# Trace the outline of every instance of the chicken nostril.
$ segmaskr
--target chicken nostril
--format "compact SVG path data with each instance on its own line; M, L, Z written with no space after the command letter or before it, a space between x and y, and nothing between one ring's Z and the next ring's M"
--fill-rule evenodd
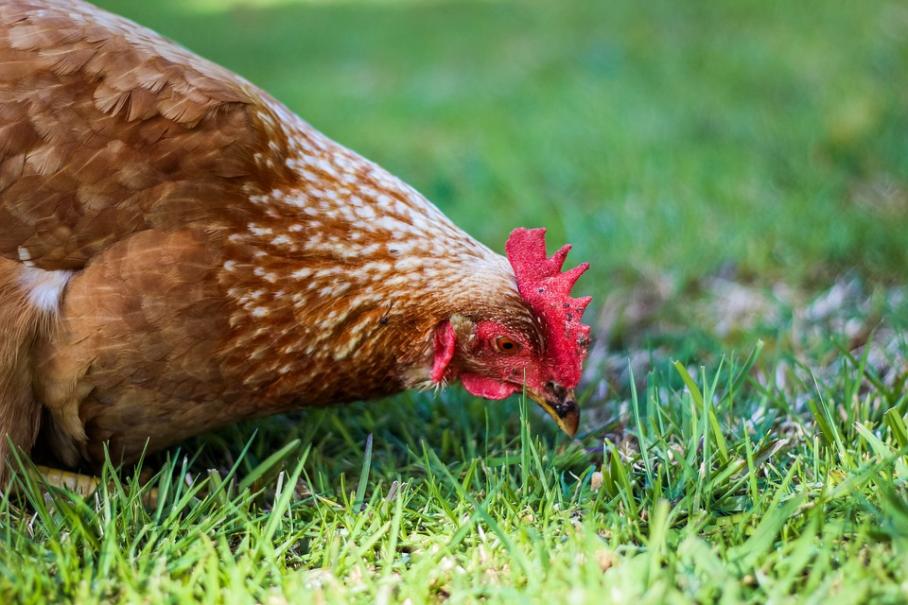
M568 400L554 406L553 406L555 411L559 418L563 418L569 413L573 411L576 407L576 402L572 400Z

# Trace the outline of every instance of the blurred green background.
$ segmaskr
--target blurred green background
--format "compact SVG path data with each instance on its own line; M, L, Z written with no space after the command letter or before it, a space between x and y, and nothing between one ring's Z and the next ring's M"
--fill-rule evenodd
M858 2L558 0L554 1L306 0L104 0L97 3L151 27L262 86L327 135L378 162L418 188L471 233L500 250L513 226L548 226L552 242L573 241L575 261L591 260L594 278L581 281L587 293L600 294L617 280L658 271L683 281L730 267L744 280L823 284L848 267L871 280L901 281L908 267L908 3L879 0Z

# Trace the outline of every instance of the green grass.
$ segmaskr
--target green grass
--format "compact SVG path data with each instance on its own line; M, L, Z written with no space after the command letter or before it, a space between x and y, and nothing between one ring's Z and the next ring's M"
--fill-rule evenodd
M588 316L598 336L586 374L581 438L570 441L521 400L493 403L470 399L458 389L263 420L225 429L146 460L142 468L105 468L101 491L89 498L39 486L20 472L17 490L0 499L0 602L21 603L530 603L902 603L908 601L908 432L908 12L900 2L614 1L258 1L171 0L136 2L107 0L102 4L155 28L262 85L324 132L386 166L422 190L460 224L498 249L514 225L547 225L553 240L576 242L573 258L594 263L581 288L597 301Z
M0 503L0 591L16 602L234 603L423 602L643 602L904 602L908 597L908 438L904 419L908 396L888 386L883 363L859 358L813 371L787 363L766 368L755 353L746 359L728 359L716 370L665 366L648 375L645 387L615 406L614 414L579 442L568 442L520 404L491 405L457 396L356 406L349 415L323 411L306 414L298 423L282 418L224 431L169 457L144 489L134 474L106 469L102 490L89 500L53 489L50 497L23 479L19 497ZM904 338L884 361L908 354ZM775 377L765 382L748 378L766 372ZM153 488L158 501L146 500Z
M908 264L908 15L899 0L861 2L754 0L689 1L573 0L336 0L233 3L233 10L211 11L214 0L107 0L101 4L139 20L263 86L322 131L392 170L422 191L470 232L500 249L513 225L548 226L555 239L575 242L576 256L593 261L595 276L585 287L600 295L615 271L667 270L686 280L731 262L747 275L823 280L845 267L859 265L878 279L899 280Z

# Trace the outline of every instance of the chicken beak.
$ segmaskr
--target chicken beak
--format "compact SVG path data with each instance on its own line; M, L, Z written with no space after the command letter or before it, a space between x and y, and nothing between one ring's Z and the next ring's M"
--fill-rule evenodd
M527 390L527 395L539 404L539 406L551 416L561 430L570 437L574 437L578 429L580 414L573 389L565 389L550 382L542 394L533 390Z

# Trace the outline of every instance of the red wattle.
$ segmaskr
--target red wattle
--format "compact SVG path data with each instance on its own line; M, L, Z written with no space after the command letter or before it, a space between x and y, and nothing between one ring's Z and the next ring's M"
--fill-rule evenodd
M515 393L519 389L514 385L501 382L494 379L474 374L461 374L460 379L463 386L470 394L487 399L494 400L504 399Z

